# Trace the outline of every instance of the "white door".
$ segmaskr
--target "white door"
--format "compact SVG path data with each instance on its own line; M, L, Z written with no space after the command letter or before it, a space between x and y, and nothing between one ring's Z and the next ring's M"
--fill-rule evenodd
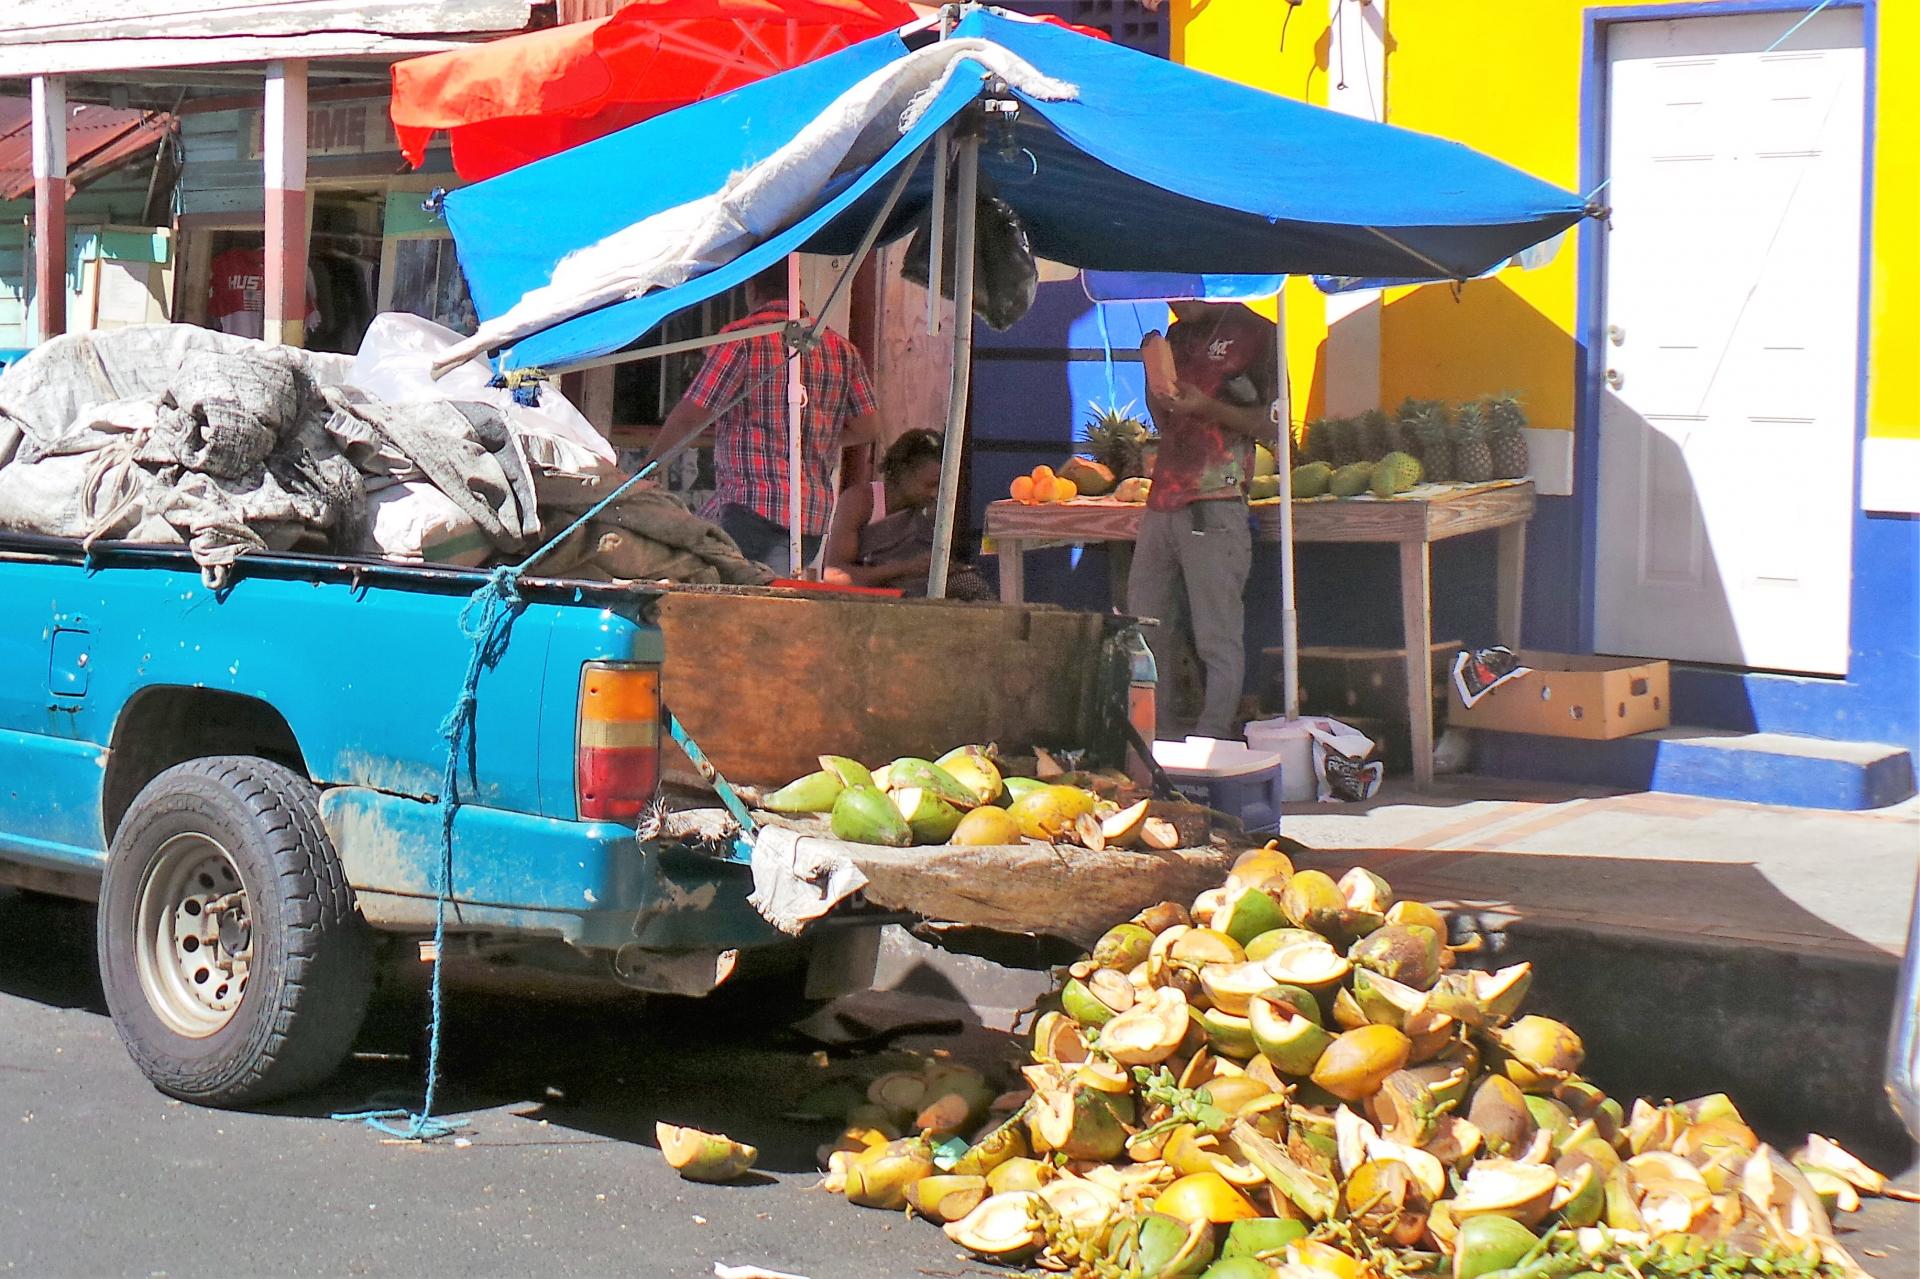
M1598 651L1811 673L1842 674L1847 670L1862 178L1864 61L1859 10L1821 12L1774 52L1766 51L1795 20L1789 13L1613 25L1608 36L1607 200L1614 209L1606 256L1598 505L1595 646Z

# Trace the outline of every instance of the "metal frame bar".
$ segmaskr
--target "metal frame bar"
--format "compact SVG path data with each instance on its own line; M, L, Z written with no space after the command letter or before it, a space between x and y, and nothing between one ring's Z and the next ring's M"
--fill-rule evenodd
M936 503L934 537L927 591L929 599L944 598L948 579L971 373L979 137L969 136L959 139L957 155L954 270L955 324L953 366L943 443L939 495ZM929 278L936 298L939 292L939 277Z
M556 373L573 373L651 358L657 358L785 331L788 322L780 321L647 347L621 351L567 365Z

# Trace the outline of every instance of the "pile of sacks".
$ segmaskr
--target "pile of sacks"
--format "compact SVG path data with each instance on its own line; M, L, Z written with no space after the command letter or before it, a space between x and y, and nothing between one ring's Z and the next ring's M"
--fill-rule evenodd
M378 316L353 357L283 348L181 324L62 336L37 348L0 375L0 530L70 538L186 545L211 582L223 581L237 557L252 551L304 551L472 566L521 559L624 479L609 443L553 389L543 387L535 405L521 404L477 359L434 380L429 369L459 335L416 316ZM541 565L541 572L596 578L760 583L771 575L744 560L728 538L657 492L631 495Z

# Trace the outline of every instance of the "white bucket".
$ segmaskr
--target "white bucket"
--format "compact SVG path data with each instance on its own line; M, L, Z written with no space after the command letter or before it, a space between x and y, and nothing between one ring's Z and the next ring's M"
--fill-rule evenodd
M1253 751L1278 753L1282 758L1282 797L1287 802L1301 802L1315 800L1317 792L1313 769L1312 740L1305 720L1273 719L1248 722L1245 726L1245 741Z

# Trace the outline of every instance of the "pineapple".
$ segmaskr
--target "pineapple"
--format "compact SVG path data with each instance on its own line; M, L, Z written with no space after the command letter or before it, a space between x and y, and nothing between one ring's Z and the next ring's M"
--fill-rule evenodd
M1316 450L1322 445L1315 433L1316 421L1303 423L1296 427L1290 427L1290 462L1296 467L1320 459L1320 455Z
M1089 403L1090 413L1083 427L1082 440L1086 452L1111 471L1117 480L1147 474L1146 454L1157 438L1152 427L1133 412L1135 405L1130 401L1126 406L1101 408L1097 403Z
M1315 446L1316 458L1327 462L1337 469L1361 461L1361 449L1356 420L1351 418L1328 418L1319 420L1310 438L1323 441Z
M1494 478L1489 436L1489 415L1484 402L1464 404L1458 409L1454 421L1452 454L1454 477L1458 482L1483 483Z
M1430 400L1418 400L1408 397L1399 409L1399 424L1407 437L1407 450L1421 462L1425 483L1447 483L1455 479L1447 409L1442 402Z
M1378 409L1372 409L1362 414L1359 420L1358 427L1361 438L1360 445L1362 459L1374 462L1400 447L1399 433L1394 422Z
M1522 479L1529 473L1530 465L1525 434L1526 418L1517 399L1510 394L1485 401L1489 422L1489 444L1494 479Z

